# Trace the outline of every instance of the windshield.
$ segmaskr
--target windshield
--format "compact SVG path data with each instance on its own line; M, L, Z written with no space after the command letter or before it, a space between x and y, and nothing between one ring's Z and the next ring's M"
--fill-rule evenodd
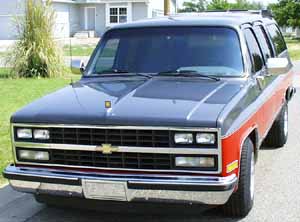
M132 29L112 30L106 33L103 38L98 52L96 53L90 74L102 74L115 71L131 73L156 73L172 71L190 70L208 75L221 76L240 76L243 72L243 65L239 39L237 34L233 29L222 27L162 27L158 28L144 28Z

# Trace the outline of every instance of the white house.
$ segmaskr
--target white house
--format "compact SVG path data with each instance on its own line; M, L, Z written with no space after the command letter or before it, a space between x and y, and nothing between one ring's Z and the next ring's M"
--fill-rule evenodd
M56 13L56 23L54 32L55 38L63 38L78 35L84 35L88 33L91 35L101 36L106 29L116 24L138 20L142 19L155 17L163 15L164 1L162 0L52 0L53 7ZM13 39L17 38L14 28L13 18L16 16L20 16L24 15L24 4L26 0L0 0L0 40ZM176 12L176 0L171 0L171 13Z
M289 35L293 36L297 38L300 38L300 28L298 27L295 28L291 27L281 27L281 30L284 35Z

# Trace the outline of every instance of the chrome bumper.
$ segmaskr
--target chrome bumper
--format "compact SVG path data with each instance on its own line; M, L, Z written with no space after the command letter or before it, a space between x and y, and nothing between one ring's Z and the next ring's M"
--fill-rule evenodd
M182 176L176 175L172 176L154 175L117 174L97 173L87 173L76 171L66 171L41 168L27 167L17 167L12 165L7 167L3 173L4 177L8 179L12 187L18 191L39 194L46 194L70 197L78 197L90 199L126 201L145 201L200 203L214 205L220 205L226 203L233 192L238 179L235 174L227 177L203 176ZM87 192L87 188L91 184L96 184L96 186L93 185L93 195ZM102 195L97 195L99 191ZM100 188L97 190L98 184Z

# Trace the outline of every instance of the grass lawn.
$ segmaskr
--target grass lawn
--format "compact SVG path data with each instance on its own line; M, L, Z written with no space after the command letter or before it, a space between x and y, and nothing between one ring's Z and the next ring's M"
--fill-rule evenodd
M92 45L88 44L90 45L72 45L72 56L90 56L95 48L96 48L96 45ZM69 45L65 45L63 48L63 51L65 56L69 56L71 55L70 51L70 47Z
M4 57L7 53L7 52L0 51L0 57Z
M9 121L11 114L18 110L23 106L38 98L39 98L48 93L56 90L70 83L70 77L64 77L66 78L43 79L14 79L0 78L0 107L1 112L0 119L0 172L12 161L12 154L10 141L9 126ZM0 181L0 185L5 183L5 179L2 177L2 173L0 173ZM0 69L0 72L3 76L7 70ZM78 76L72 76L73 79L78 79Z
M72 56L90 56L95 48L96 48L96 44L84 44L82 45L72 45ZM65 45L63 48L64 57L65 56L69 56L71 55L70 51L70 47L69 45ZM0 58L4 58L7 54L7 52L4 52L0 51Z
M286 38L286 42L288 47L289 54L291 58L293 61L298 60L300 60L300 39L296 39Z
M9 75L10 72L10 69L8 68L0 68L0 79L9 77L10 73Z

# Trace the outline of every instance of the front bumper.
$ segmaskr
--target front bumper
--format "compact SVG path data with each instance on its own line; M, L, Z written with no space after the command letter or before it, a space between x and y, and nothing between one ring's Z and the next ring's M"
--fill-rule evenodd
M227 177L205 176L183 176L175 175L171 176L161 175L119 174L115 174L61 170L56 170L32 167L17 167L10 164L3 173L4 177L8 179L12 187L18 191L39 194L46 194L70 197L79 197L89 199L127 201L178 202L185 203L199 203L213 205L220 205L226 203L233 192L237 183L237 178L234 174Z

